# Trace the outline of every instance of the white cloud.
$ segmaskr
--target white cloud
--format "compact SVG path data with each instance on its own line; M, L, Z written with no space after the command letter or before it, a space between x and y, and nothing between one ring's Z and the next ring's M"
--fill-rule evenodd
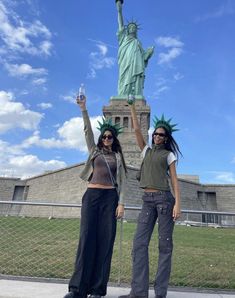
M6 161L8 157L12 157L14 156L23 154L23 152L21 148L17 146L10 145L9 143L4 141L0 139L0 162L1 166L0 168L4 166L3 165L4 161Z
M173 75L174 80L176 81L180 80L184 78L184 75L183 75L178 72L177 73Z
M76 92L72 90L72 91L69 92L69 93L65 95L61 95L60 97L64 100L66 101L74 104L76 101L76 97L78 93L78 91L76 94Z
M181 55L182 51L182 49L180 48L173 48L169 49L167 53L160 53L159 56L158 64L165 64L165 63L167 64L171 62L173 60L180 55Z
M33 146L36 146L46 148L61 148L66 147L63 141L64 140L53 138L44 139L40 138L40 133L39 131L35 131L32 136L24 140L20 146L20 148L24 149L29 148Z
M217 183L224 184L222 183L229 184L234 184L235 182L235 174L233 172L223 171L211 171L210 173L214 176L213 180Z
M167 86L160 86L157 90L157 94L159 94L164 92L168 90L170 88Z
M33 68L31 65L27 64L20 64L22 65L15 64L11 64L5 63L5 67L10 75L14 77L21 77L34 76L43 75L47 75L47 70L44 68Z
M115 58L106 56L108 52L108 48L106 44L101 43L97 43L96 45L98 49L98 51L92 52L90 54L90 58L89 56L90 61L89 64L90 70L88 76L90 78L95 78L96 76L96 71L105 68L110 68L114 65L115 61Z
M25 95L29 94L29 91L24 89L25 90L20 91L19 95L20 94L21 95Z
M9 160L9 167L15 172L14 175L17 173L17 176L24 178L32 176L43 173L47 171L49 171L57 169L66 167L66 163L62 161L54 160L43 161L38 158L37 156L33 155L23 155L25 156L20 156L14 157Z
M41 42L39 46L40 52L46 56L52 55L51 54L51 50L53 45L52 44L50 41L46 40L46 41Z
M156 86L159 87L167 84L167 80L163 77L158 77L156 82Z
M171 84L184 78L184 76L178 72L174 74L172 79L166 79L163 77L157 77L155 84L156 87L154 93L153 92L153 97L158 97L163 93L167 91L171 88Z
M163 47L167 49L167 52L160 52L158 58L158 63L159 65L164 64L168 64L176 58L182 54L183 50L184 43L177 38L173 37L166 36L166 37L161 36L155 39L156 44L160 47Z
M10 177L19 177L23 179L37 175L42 174L48 171L52 171L58 169L66 167L66 163L62 161L56 160L50 160L44 161L40 160L37 156L33 155L23 155L21 156L13 157L9 159L7 163L0 169L0 174L1 176Z
M66 147L73 148L81 150L79 151L87 152L87 150L84 133L84 128L83 119L80 117L75 117L77 118L73 118L68 121L67 121L58 129L58 133L60 136L64 141L66 145ZM97 116L93 117L90 117L91 124L94 134L95 140L96 142L100 133L98 129L96 128L98 125L97 120L101 121L102 116Z
M89 41L96 44L97 45L102 45L100 46L104 45L106 47L118 49L116 48L118 47L111 44L106 43L106 41L104 44L104 42L100 40L96 40L94 39L88 38Z
M37 128L39 123L43 116L44 115L30 110L26 108L25 108L23 104L19 102L15 102L14 100L14 96L12 93L1 90L0 93L0 133L4 133L9 130L12 129L17 128L21 128L27 130L33 130Z
M21 19L15 12L11 10L2 3L4 2L0 2L0 24L1 22L0 31L0 37L4 44L4 48L11 52L18 53L24 53L32 55L45 56L51 55L52 44L50 40L51 40L52 35L48 28L44 25L38 20L31 22L26 22Z
M166 48L171 47L179 47L179 48L183 47L184 44L177 38L169 37L170 36L166 37L163 37L161 36L159 37L155 40L157 44L158 45L166 47Z
M54 106L50 103L45 103L43 102L37 105L37 106L44 110L47 109L51 108Z
M107 54L108 50L107 46L103 44L97 44L98 49L99 47L100 53L103 55L101 56L105 56Z
M170 89L168 85L169 83L165 78L161 77L157 78L155 85L156 85L156 90L153 95L153 97L157 97L162 93Z
M37 86L45 84L47 80L46 78L35 78L37 79L33 79L32 82L33 85L37 85Z
M32 136L24 140L20 147L20 148L25 149L30 147L35 146L46 148L63 148L76 149L81 151L87 154L87 148L84 135L84 127L83 120L80 116L75 118L72 118L64 123L61 127L60 126L57 131L59 137L53 138L44 139L40 137L39 131L35 131ZM102 119L100 115L95 117L90 117L91 123L92 128L94 133L95 141L96 143L100 133L97 128L97 121Z
M234 1L224 1L224 3L219 7L213 11L209 13L205 14L201 16L196 17L195 21L198 22L203 21L207 21L205 20L211 19L223 17L228 15L232 15L235 14L235 10Z
M27 155L19 146L15 146L3 141L0 138L0 165L1 163L0 172L0 176L9 177L19 177L24 178L40 174L46 171L56 170L57 169L66 167L66 163L62 161L54 160L55 159L43 161L34 155Z
M88 78L91 78L92 79L96 77L96 72L94 68L91 68L89 74L88 73Z

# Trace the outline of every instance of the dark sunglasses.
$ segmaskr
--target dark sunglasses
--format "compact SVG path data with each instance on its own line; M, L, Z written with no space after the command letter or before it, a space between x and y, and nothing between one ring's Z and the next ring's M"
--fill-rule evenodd
M164 137L167 136L163 133L156 133L158 132L154 133L154 136Z
M111 135L103 135L102 138L104 141L105 139L112 140L113 138L113 136Z

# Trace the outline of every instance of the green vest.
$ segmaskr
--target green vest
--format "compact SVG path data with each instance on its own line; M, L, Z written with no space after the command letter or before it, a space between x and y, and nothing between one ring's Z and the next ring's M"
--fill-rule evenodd
M169 155L170 151L166 150L164 144L160 144L162 145L153 145L151 149L149 148L146 153L141 167L140 186L142 188L150 188L165 191L169 191L170 189L168 181L168 177L169 177L168 173L169 167L167 161L167 156Z

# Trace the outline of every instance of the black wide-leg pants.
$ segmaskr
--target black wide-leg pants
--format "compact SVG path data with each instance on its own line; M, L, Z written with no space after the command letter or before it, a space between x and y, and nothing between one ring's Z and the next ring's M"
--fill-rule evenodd
M81 219L80 232L80 236L75 265L75 269L73 274L69 283L69 291L75 291L79 297L83 298L90 294L94 294L104 296L106 295L107 285L109 277L113 247L116 233L116 216L115 214L118 203L118 195L116 189L100 189L88 188L82 199Z

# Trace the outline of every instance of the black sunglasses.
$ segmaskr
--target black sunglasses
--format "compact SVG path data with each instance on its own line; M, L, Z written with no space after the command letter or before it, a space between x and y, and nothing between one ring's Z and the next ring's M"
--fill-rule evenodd
M163 133L159 133L155 132L154 135L155 136L164 137L167 136Z
M104 141L105 139L112 140L113 138L113 136L111 135L103 135L102 138Z

